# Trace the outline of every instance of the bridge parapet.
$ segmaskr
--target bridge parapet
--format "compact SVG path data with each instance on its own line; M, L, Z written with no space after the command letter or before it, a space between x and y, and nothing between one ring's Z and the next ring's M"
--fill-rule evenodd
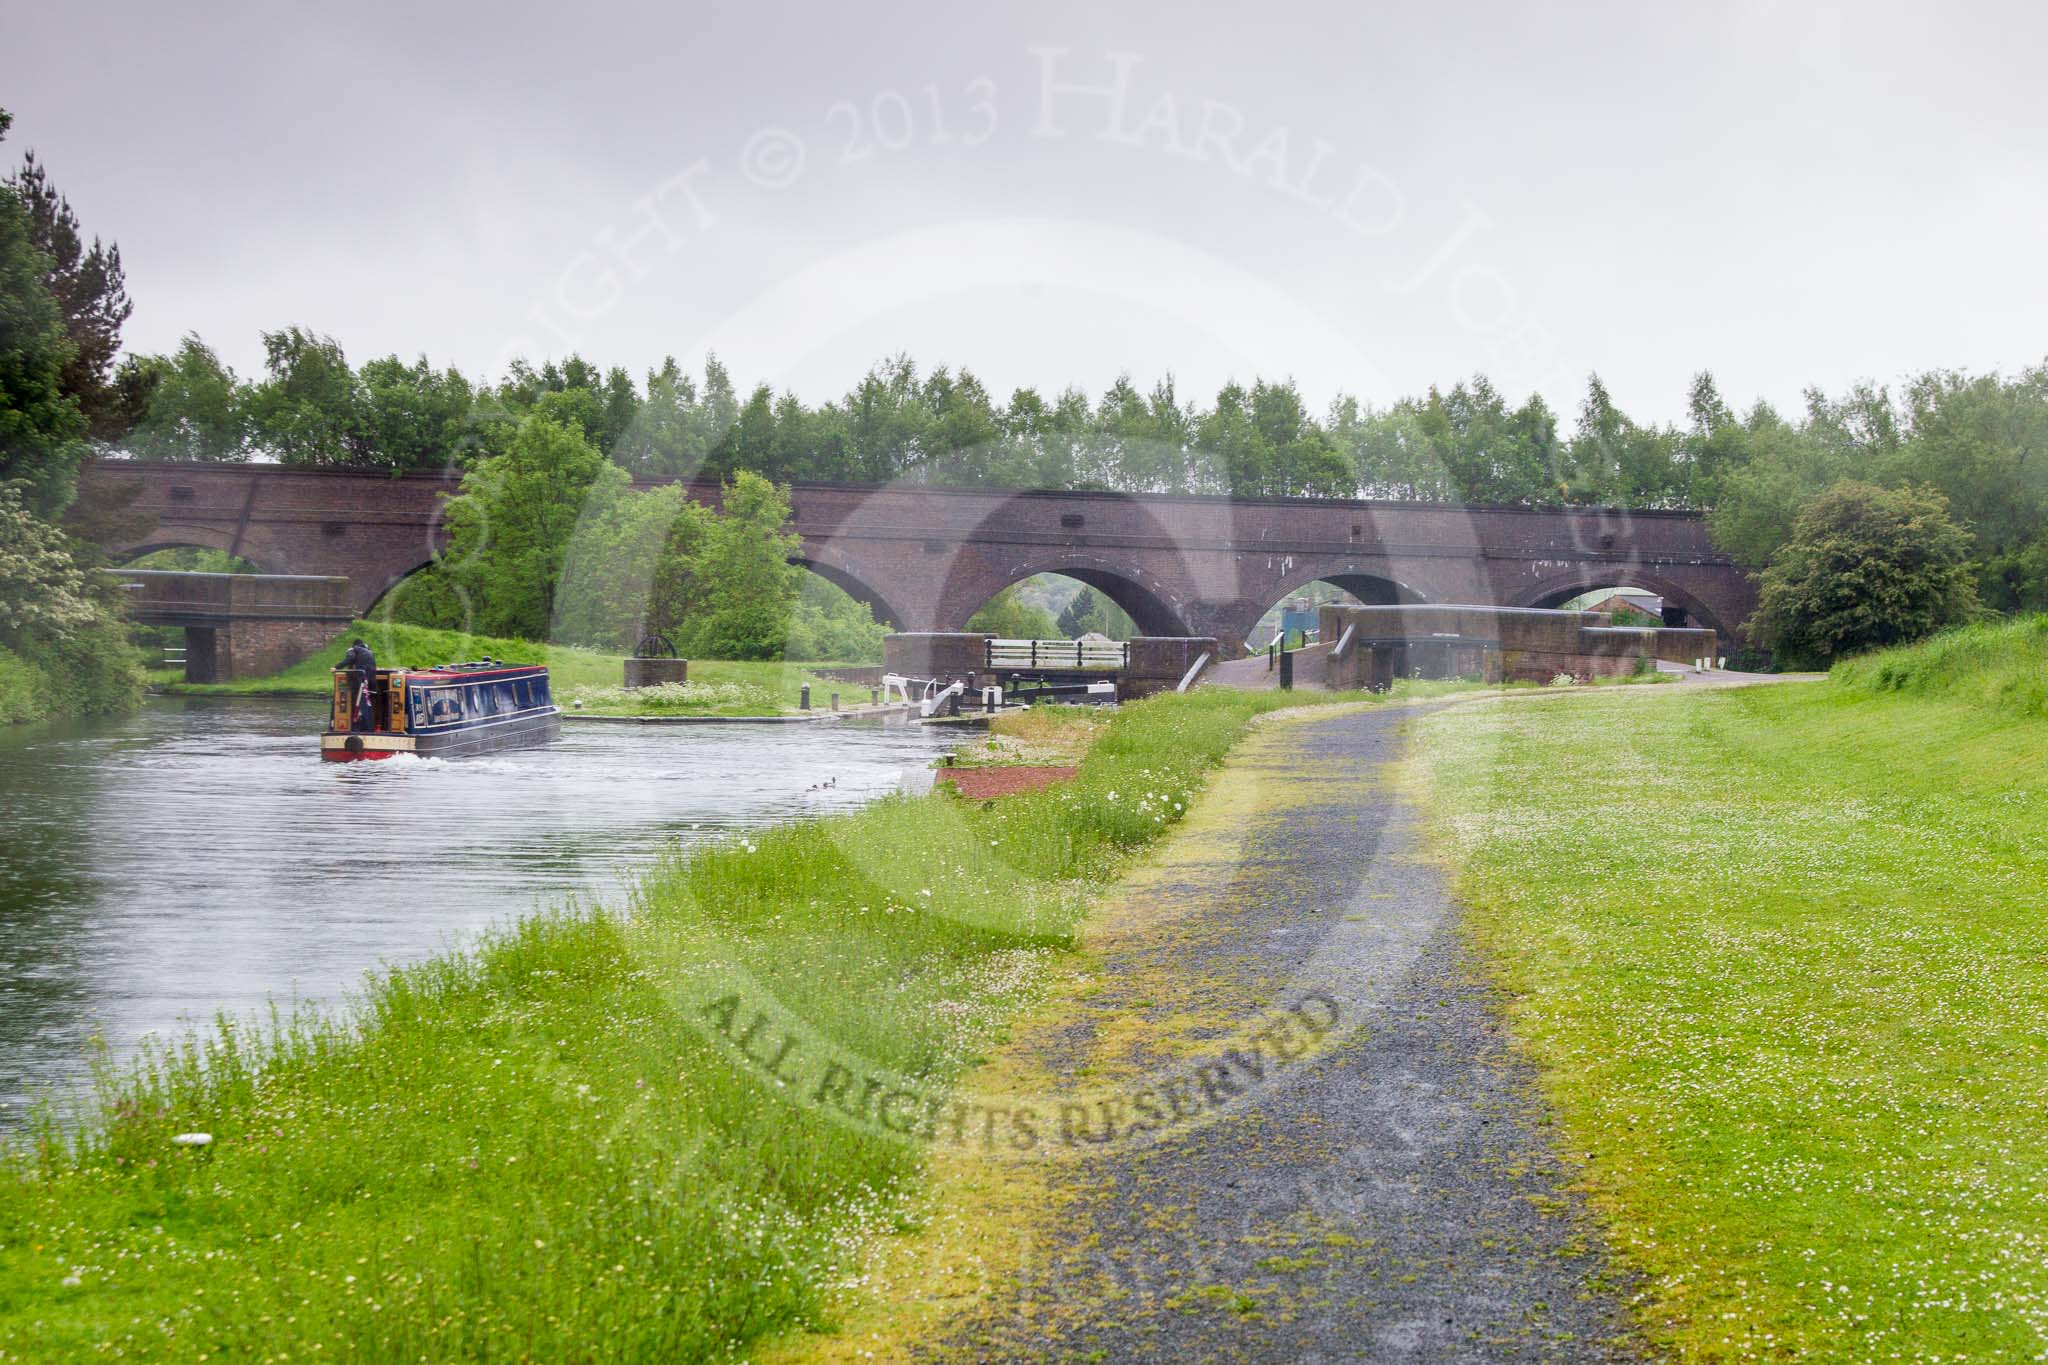
M1480 676L1489 681L1516 680L1547 682L1562 674L1583 680L1623 676L1658 659L1684 663L1715 658L1719 641L1711 628L1614 627L1609 613L1481 606L1433 605L1365 606L1324 605L1320 610L1321 637L1336 642L1324 664L1325 684L1334 689L1359 687L1383 691L1395 678Z
M130 618L142 624L181 625L218 625L237 620L307 620L346 622L354 616L349 600L350 579L338 576L236 574L124 569L115 571L126 595L124 599Z
M114 571L124 590L127 616L139 624L185 628L186 682L209 683L265 676L293 665L321 647L355 615L350 600L350 579L336 576L235 574L126 569Z

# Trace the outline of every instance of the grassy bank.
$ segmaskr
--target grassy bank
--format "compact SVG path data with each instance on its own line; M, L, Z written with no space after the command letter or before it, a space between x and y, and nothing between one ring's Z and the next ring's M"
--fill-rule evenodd
M2017 717L2039 718L2048 712L2048 614L1958 628L1916 647L1878 652L1836 664L1829 677L1846 690L1873 695L1889 694L1967 702Z
M511 663L549 665L555 698L567 710L580 699L587 711L602 714L769 714L797 708L801 687L811 685L814 705L824 707L831 691L839 690L848 702L867 699L863 690L819 677L809 666L778 661L691 661L688 686L652 690L652 695L623 691L621 657L585 649L508 638L477 636L410 625L356 621L338 633L327 646L288 669L268 677L215 684L186 684L175 670L155 670L151 681L163 690L185 695L256 696L327 696L333 670L352 638L364 637L382 665L421 666L489 657Z
M130 711L142 700L145 678L139 653L129 644L121 624L108 618L80 629L68 638L14 650L0 645L0 726L83 716L114 715Z
M616 673L608 685L578 685L558 692L558 704L597 715L765 715L798 710L803 690L808 685L812 709L826 710L833 692L839 694L845 707L869 702L868 689L821 676L810 665L772 661L691 660L689 664L689 682L628 690L621 686Z
M1648 1276L1644 1325L1684 1359L2012 1359L2038 1356L2048 1329L2048 1136L2039 1102L2048 1077L2048 929L2039 902L2048 878L2048 722L2013 681L2041 668L2039 625L1971 632L1839 668L1833 682L1719 691L1668 689L1467 704L1426 719L1415 752L1480 943L1515 996L1514 1028L1538 1062L1621 1258Z
M108 1084L106 1116L72 1142L50 1133L0 1170L0 1359L52 1360L115 1352L142 1359L683 1359L732 1351L769 1333L818 1322L830 1288L850 1276L863 1238L907 1219L924 1154L917 1140L854 1125L770 1075L775 1031L758 1038L746 1023L756 1012L802 1022L797 1063L829 1048L866 1066L941 1087L987 1049L1096 896L1179 816L1255 714L1302 698L1209 691L1128 706L1105 726L1070 784L984 806L941 795L889 799L849 816L792 825L657 866L632 905L538 917L372 984L349 1019L300 1022L264 1039L234 1025ZM176 1146L174 1136L210 1132L211 1146Z

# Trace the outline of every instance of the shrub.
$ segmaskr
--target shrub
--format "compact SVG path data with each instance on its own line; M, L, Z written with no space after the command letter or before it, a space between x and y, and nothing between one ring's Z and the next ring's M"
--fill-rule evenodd
M125 622L104 615L88 625L48 644L37 654L50 713L68 715L112 715L131 710L141 698L145 680L140 653L130 639Z
M45 683L40 670L10 650L0 647L0 725L11 725L40 719L46 714Z
M1788 661L1823 662L1862 650L1910 642L1971 618L1979 610L1968 533L1949 516L1946 500L1932 489L1887 489L1845 480L1815 499L1796 519L1792 537L1765 570L1756 621L1759 638Z

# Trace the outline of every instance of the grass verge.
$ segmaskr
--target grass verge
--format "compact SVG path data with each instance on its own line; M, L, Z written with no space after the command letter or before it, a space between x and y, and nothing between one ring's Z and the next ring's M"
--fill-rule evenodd
M1168 827L1256 714L1305 699L1211 690L1124 707L1095 740L1074 783L984 806L940 795L885 800L849 816L794 824L656 866L629 907L535 915L473 946L374 979L348 1015L253 1028L230 1021L104 1083L102 1117L72 1136L47 1128L0 1163L0 1360L52 1360L116 1353L139 1359L681 1359L736 1352L770 1332L830 1326L830 1296L856 1274L866 1242L915 1223L922 1145L843 1123L761 1065L769 1039L735 1049L737 1026L693 994L708 969L727 973L801 1017L814 1042L939 1085L982 1058L1098 895ZM190 1131L212 1135L203 1148L174 1143Z
M1681 1359L2006 1359L2038 1356L2048 1332L2048 1132L2039 1115L2048 1068L2048 932L2039 901L2048 877L2048 719L2015 716L2006 686L1957 661L1985 651L1985 636L1973 634L1841 668L1832 683L1482 701L1423 720L1412 760L1430 795L1442 848L1457 864L1471 930L1514 995L1513 1028L1535 1059L1619 1255L1648 1277L1643 1321L1657 1343ZM1991 642L2032 647L2040 628L2019 625ZM1953 677L1960 700L1939 698L1938 677Z

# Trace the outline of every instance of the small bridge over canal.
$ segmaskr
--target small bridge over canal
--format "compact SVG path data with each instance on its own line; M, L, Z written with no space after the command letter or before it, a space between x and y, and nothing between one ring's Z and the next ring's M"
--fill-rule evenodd
M115 571L130 619L141 624L185 628L186 681L211 682L269 674L291 665L319 647L355 615L349 596L350 580L342 576L242 574L122 569Z
M1627 584L1662 596L1669 624L1702 624L1736 640L1756 601L1745 569L1711 544L1703 518L1696 512L1473 506L1381 501L1287 499L798 483L790 489L801 564L870 605L882 621L902 631L957 631L996 591L1037 573L1061 573L1091 586L1129 613L1143 634L1243 641L1266 610L1317 580L1334 584L1370 604L1411 602L1554 606L1584 591ZM230 552L270 575L346 576L348 606L359 615L445 547L441 506L460 486L454 475L401 475L273 466L102 461L84 471L81 496L124 509L141 528L106 548L127 559L159 547L194 546ZM691 497L715 505L718 486L693 483Z

